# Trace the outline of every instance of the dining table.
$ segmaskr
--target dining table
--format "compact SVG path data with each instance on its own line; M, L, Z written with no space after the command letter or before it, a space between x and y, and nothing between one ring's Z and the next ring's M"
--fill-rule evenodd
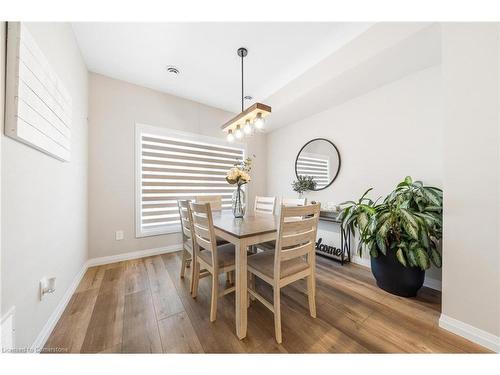
M247 332L247 310L248 306L247 299L247 256L249 247L264 242L276 240L277 236L277 230L279 223L279 217L267 214L247 214L242 218L235 218L232 212L224 211L213 215L213 223L216 236L217 236L235 245L235 316L236 334L239 339L245 339Z

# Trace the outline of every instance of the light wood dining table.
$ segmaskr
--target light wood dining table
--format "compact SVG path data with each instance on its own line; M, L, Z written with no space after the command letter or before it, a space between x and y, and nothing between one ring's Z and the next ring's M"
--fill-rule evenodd
M242 339L246 337L247 329L247 253L249 246L269 241L276 240L279 218L274 215L262 214L260 215L248 214L243 218L235 218L231 212L223 211L221 213L213 214L213 223L216 235L235 245L235 272L236 276L235 287L235 315L236 333L238 338Z

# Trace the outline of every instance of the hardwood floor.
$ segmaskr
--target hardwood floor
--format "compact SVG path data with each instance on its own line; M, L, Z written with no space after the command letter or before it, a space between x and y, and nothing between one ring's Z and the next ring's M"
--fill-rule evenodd
M89 268L44 348L59 348L72 353L268 353L321 353L484 352L488 350L438 327L441 293L424 287L417 298L407 299L388 294L377 287L370 272L354 264L343 266L321 257L317 257L317 319L309 317L305 280L295 283L282 289L282 318L283 344L277 344L274 338L273 314L257 301L253 302L248 311L248 336L243 340L238 340L235 334L234 312L234 293L220 299L217 320L214 324L209 322L210 300L209 278L201 279L198 297L194 300L189 294L189 278L180 279L180 253L173 253ZM258 290L268 298L272 298L272 290L264 283L257 283Z

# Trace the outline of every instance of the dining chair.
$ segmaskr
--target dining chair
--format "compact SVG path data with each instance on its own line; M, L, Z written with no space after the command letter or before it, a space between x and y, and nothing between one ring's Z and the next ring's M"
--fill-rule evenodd
M182 255L180 277L184 278L186 269L192 263L193 255L194 243L194 239L192 235L192 217L191 210L189 205L190 201L188 200L178 200L178 206L181 224L182 236ZM193 267L191 267L190 288L190 293L192 293L193 287Z
M307 198L282 198L281 204L287 206L305 206L307 202Z
M220 213L222 210L222 198L220 195L214 196L216 195L199 195L201 196L196 196L195 199L196 203L209 203L210 205L211 211L214 212ZM225 240L219 237L216 238L217 242L217 245L227 244L228 242Z
M292 207L299 206L305 206L307 201L307 198L282 198L281 203L282 206ZM264 251L271 251L275 249L276 241L270 241L256 245L255 246L255 252L258 252L259 250Z
M274 215L275 211L275 209L276 197L270 197L256 196L255 200L254 209L254 213L257 214L267 214Z
M219 212L222 211L222 196L218 195L200 195L195 197L196 204L197 203L209 203L210 205L211 210L215 212Z
M194 203L190 202L190 207L192 215L194 245L193 284L192 296L196 299L200 277L211 275L212 283L210 319L211 323L216 320L218 298L235 291L235 285L225 289L219 293L219 274L224 273L232 273L235 269L235 246L230 243L217 246L216 238L213 223L212 212L209 204ZM206 272L200 273L202 267Z
M275 215L276 197L270 197L256 196L254 206L254 213L257 215ZM252 245L249 249L251 253L256 253L258 250L258 246Z
M195 197L196 203L209 203L212 212L216 212L218 213L222 212L222 196L218 195L200 195ZM235 278L234 272L228 272L226 278L226 279L229 284L233 284ZM223 245L229 242L219 237L216 237L217 245Z
M315 289L315 245L320 208L320 203L310 205L294 207L281 206L280 220L275 251L265 251L248 257L247 262L249 273L261 279L273 287L273 302L271 303L256 291L254 283L250 283L248 293L263 304L274 313L275 335L277 343L282 343L280 300L280 291L283 287L300 279L306 278L309 309L311 317L316 318ZM297 217L302 218L297 221Z
M307 198L283 198L282 201L282 205L289 207L305 206L307 203ZM298 219L300 218L295 218Z

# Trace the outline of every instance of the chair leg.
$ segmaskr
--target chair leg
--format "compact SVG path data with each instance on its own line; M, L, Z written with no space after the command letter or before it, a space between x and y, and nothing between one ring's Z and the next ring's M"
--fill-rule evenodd
M193 262L192 271L193 273L192 280L193 278L192 297L195 298L197 297L198 286L199 282L200 266L200 265L197 261Z
M194 287L194 283L196 268L196 261L195 263L192 255L191 262L190 261L191 265L190 271L191 275L190 282L190 294L193 295Z
M187 252L184 248L182 251L181 269L180 276L182 278L184 278L185 274L185 269L187 265Z
M255 276L250 272L248 272L248 286L251 290L255 291ZM247 301L247 306L250 307L251 301L252 301L256 298L249 293L248 292Z
M280 289L277 285L273 286L273 292L274 296L273 301L274 313L275 333L275 337L278 344L282 343L281 321L280 296Z
M307 286L308 300L310 313L311 317L316 318L316 307L315 296L316 292L315 279L314 275L311 274L311 275L307 277Z
M247 272L247 277L248 283L247 288L251 288L251 282L252 274L249 272ZM251 295L248 291L247 293L247 308L249 308L251 303Z
M211 302L210 321L213 322L216 320L217 312L218 290L218 286L219 282L218 273L214 272L212 275L212 287Z

